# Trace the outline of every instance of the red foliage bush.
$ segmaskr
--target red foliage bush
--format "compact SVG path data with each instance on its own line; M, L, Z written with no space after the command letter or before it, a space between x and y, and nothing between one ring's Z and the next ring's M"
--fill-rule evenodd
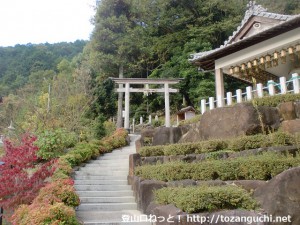
M40 163L36 153L39 149L33 144L36 140L36 137L28 135L24 135L20 144L21 145L15 146L12 142L5 140L4 146L5 154L0 160L6 164L0 166L0 204L4 209L8 209L13 208L20 204L29 204L36 196L40 188L45 185L45 179L51 176L53 172L54 168L52 167L53 161L48 162L44 163Z

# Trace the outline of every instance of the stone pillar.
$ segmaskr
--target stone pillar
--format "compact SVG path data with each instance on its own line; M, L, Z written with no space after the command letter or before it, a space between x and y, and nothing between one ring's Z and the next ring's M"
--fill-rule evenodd
M220 107L224 106L224 81L223 70L221 69L216 69L215 72L215 81L216 91L216 95L217 99L218 107Z
M280 77L280 84L281 94L286 94L287 92L286 78L284 77Z
M128 130L130 129L129 112L130 112L129 109L130 111L129 107L130 103L130 85L131 84L127 83L125 85L125 113L124 124L124 128Z
M300 88L299 77L298 73L294 73L293 75L292 73L293 82L293 86L294 94L299 94L300 92Z
M140 120L140 124L143 124L143 117L141 115Z
M170 119L170 106L169 91L169 84L167 83L164 84L165 92L165 125L166 127L170 127L171 126Z
M249 101L253 99L253 95L252 91L253 91L251 86L247 86L249 87L246 87L246 91L247 101Z
M275 81L272 80L268 81L268 88L269 94L270 96L274 96L275 94L275 89L274 82Z

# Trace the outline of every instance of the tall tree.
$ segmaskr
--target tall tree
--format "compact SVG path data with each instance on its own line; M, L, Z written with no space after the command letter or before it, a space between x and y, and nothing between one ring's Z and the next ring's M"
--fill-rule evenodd
M91 39L92 55L98 60L94 60L97 65L93 67L98 69L97 73L101 78L97 80L102 81L106 78L119 76L121 79L125 73L127 77L135 76L137 72L136 67L132 66L138 59L140 57L142 48L141 47L142 40L141 35L143 28L138 22L137 24L135 13L132 6L132 1L128 0L102 0L98 8L95 18L95 28ZM122 127L122 105L123 93L118 93L118 114L117 127Z

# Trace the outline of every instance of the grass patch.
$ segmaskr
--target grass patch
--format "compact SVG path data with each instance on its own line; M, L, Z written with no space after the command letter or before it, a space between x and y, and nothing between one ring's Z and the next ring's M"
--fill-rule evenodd
M298 144L300 139L300 135L293 135L282 132L276 132L268 135L261 134L250 136L243 136L235 138L220 140L217 139L193 143L184 143L167 145L153 146L148 146L141 148L140 152L141 156L145 157L154 156L159 156L166 155L164 156L175 155L197 154L206 153L220 151L240 151L264 147L281 146L294 145Z
M215 159L204 161L199 163L173 162L163 164L149 165L144 165L136 168L135 174L145 179L151 179L165 181L171 181L187 179L200 180L214 180L218 179L223 180L268 180L282 172L292 167L300 166L300 157L298 153L294 158L292 155L286 154L286 155L273 152L267 152L260 155L256 155L245 157L240 157L232 159L222 160L215 160Z
M250 195L247 191L241 188L234 186L224 185L226 186L207 186L185 187L169 187L160 189L155 191L155 199L157 203L162 204L173 204L185 212L190 213L198 213L206 211L213 211L223 209L241 209L252 210L258 208L258 205L254 199Z

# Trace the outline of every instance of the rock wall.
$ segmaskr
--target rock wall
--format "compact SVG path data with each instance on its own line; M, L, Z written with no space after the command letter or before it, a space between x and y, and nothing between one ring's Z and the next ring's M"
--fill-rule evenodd
M278 107L273 107L263 106L255 107L250 103L245 103L237 104L231 107L218 108L205 112L202 116L200 122L191 126L191 129L185 134L182 137L179 141L180 143L187 142L193 142L211 139L227 138L245 135L252 135L264 132L274 132L280 128L284 131L291 133L300 132L300 102L286 102L278 105Z

